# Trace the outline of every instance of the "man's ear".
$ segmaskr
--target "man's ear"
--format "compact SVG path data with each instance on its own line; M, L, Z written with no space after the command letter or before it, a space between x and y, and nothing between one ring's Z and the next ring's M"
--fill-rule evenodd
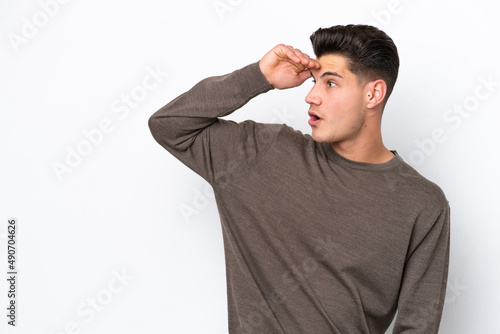
M365 97L367 102L366 107L371 109L376 107L377 105L382 104L382 106L387 92L387 86L384 80L380 79L378 80L372 81L367 84L366 96Z

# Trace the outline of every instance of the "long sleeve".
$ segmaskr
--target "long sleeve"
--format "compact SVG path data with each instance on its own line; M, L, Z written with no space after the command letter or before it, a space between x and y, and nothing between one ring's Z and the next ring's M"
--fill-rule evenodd
M149 120L149 125L152 135L158 143L182 162L205 179L210 183L216 182L227 175L238 171L249 166L262 155L275 138L282 126L277 124L264 124L248 121L238 123L231 121L218 119L231 113L246 104L249 100L258 95L272 89L261 72L257 63L253 63L229 74L205 79L201 81L188 91L176 98L153 114Z
M416 334L427 334L438 333L446 293L449 259L450 221L450 210L447 203L438 214L434 222L415 247L411 251L405 266L398 304L398 313L393 333Z

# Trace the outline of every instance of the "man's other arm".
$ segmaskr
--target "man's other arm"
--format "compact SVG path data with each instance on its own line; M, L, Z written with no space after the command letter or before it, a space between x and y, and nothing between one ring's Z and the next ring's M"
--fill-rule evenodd
M436 215L433 224L425 231L425 235L414 248L407 261L405 266L398 304L398 313L393 332L395 334L437 334L439 328L445 299L448 273L450 240L450 209L447 202Z

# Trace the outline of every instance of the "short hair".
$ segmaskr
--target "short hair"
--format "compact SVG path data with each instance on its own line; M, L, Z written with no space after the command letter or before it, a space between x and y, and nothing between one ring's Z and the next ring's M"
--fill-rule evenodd
M375 80L380 79L384 80L387 86L387 90L385 103L391 94L397 79L399 67L399 58L396 46L391 38L384 32L375 27L367 25L338 25L327 28L320 28L310 36L315 55L318 58L325 55L334 54L338 54L346 57L349 63L349 70L356 75L359 83L364 83Z

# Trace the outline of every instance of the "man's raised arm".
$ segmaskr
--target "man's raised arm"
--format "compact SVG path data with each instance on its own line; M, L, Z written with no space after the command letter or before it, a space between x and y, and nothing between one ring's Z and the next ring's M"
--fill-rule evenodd
M226 75L208 78L201 81L188 91L179 96L153 114L149 120L149 127L154 138L162 146L190 168L210 182L216 182L219 176L236 170L245 166L263 152L276 136L282 126L260 124L250 121L239 123L218 119L242 107L251 99L274 88L282 89L300 86L310 75L309 68L319 68L319 64L301 51L285 45L277 45L262 58L258 63L254 63Z

